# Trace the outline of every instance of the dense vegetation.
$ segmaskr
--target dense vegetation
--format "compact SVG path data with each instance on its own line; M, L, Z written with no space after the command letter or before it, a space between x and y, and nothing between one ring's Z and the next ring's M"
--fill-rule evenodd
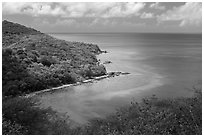
M8 135L37 134L57 134L61 133L61 131L65 132L69 127L68 123L65 121L67 121L67 117L62 116L58 115L53 111L50 109L40 109L40 108L36 106L37 101L36 100L32 100L28 98L19 97L15 97L15 98L8 99L4 101L3 102L3 114L2 127L2 131L4 135ZM66 127L66 130L62 128Z
M2 128L3 134L15 135L26 134L202 134L202 97L201 90L196 90L196 95L191 98L170 99L162 100L155 97L148 99L144 99L142 103L133 102L128 106L120 109L114 114L104 119L92 119L89 124L85 126L72 129L68 116L54 112L51 108L45 109L38 107L38 101L33 98L18 97L21 95L54 86L71 83L106 74L105 67L98 62L95 55L102 52L97 45L74 42L70 42L59 40L35 30L21 25L6 21L2 22L3 33L2 66L2 90L3 94L2 109Z
M179 135L202 134L202 97L201 90L196 90L195 96L191 98L167 99L159 99L154 96L148 99L144 99L141 103L133 102L128 106L118 109L116 113L104 119L97 119L91 120L89 124L85 126L76 128L71 128L69 121L66 116L58 115L50 109L41 109L37 107L35 102L30 99L26 98L16 98L10 99L3 103L3 134L95 134L132 135L138 135L142 134L153 135L157 134L164 135Z
M40 34L42 33L38 31L31 28L28 28L22 25L20 25L16 23L15 24L11 22L4 20L2 23L2 43L3 47L4 47L11 44L15 43L21 39L23 37L27 35L31 35Z
M30 28L21 25L6 21L3 21L2 25L3 33L2 65L3 75L3 96L15 96L55 86L72 83L94 77L106 74L106 70L104 66L100 65L95 55L103 52L97 47L99 46L92 44L88 44L77 42L69 42L62 40L56 39L50 36Z
M132 102L130 106L119 109L114 115L110 116L105 119L97 120L93 120L90 125L83 129L81 133L85 132L85 134L100 134L133 135L193 135L197 134L202 135L202 96L200 90L195 97L191 98L169 99L159 99L155 97L148 99L144 99L142 103Z

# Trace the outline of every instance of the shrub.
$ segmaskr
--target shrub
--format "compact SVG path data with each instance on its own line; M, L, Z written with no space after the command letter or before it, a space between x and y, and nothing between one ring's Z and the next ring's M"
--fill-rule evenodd
M44 109L37 107L36 100L29 98L16 97L11 99L5 100L3 102L3 124L3 134L16 134L14 135L21 134L50 134L69 134L70 128L68 124L68 120L67 117L58 115L54 111L49 108L48 109Z
M51 65L56 63L56 62L52 57L44 56L40 59L40 62L45 66L50 67Z
M200 91L195 97L190 98L168 99L164 100L155 98L145 99L140 103L132 102L130 106L124 107L118 110L115 114L108 117L104 119L95 119L91 121L89 125L81 129L82 134L118 134L122 135L126 134L139 135L137 134L148 135L169 135L167 134L176 135L189 135L202 134L202 96Z
M2 55L5 56L12 55L13 51L12 53L12 49L8 48L6 50L5 48L2 52Z
M18 124L14 122L9 121L11 120L5 120L3 117L2 130L2 134L5 135L22 135L27 133L27 129Z
M159 99L155 97L144 99L141 103L133 102L128 106L118 109L116 113L107 117L103 119L92 119L88 125L83 126L75 128L70 128L70 122L66 115L62 115L58 114L49 108L47 109L41 109L36 106L36 101L32 99L28 98L19 98L21 97L5 100L3 100L3 134L70 134L94 134L94 135L98 134L107 135L105 134L134 135L181 135L202 134L202 95L200 91L194 97L190 98L168 99Z

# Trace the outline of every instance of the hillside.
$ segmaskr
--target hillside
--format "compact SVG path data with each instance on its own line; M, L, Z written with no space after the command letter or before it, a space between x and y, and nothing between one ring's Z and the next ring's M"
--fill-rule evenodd
M39 90L59 85L73 83L97 76L100 76L106 74L106 70L104 66L99 64L96 55L102 53L102 52L97 45L77 42L71 42L57 39L50 36L34 29L30 28L24 26L19 24L6 21L2 21L2 43L3 47L2 56L3 83L3 96L15 96L21 94L28 93Z
M2 46L4 47L14 43L21 39L22 37L26 35L31 35L40 34L42 33L34 29L26 27L22 25L15 23L14 23L4 20L2 23L2 37L3 35Z

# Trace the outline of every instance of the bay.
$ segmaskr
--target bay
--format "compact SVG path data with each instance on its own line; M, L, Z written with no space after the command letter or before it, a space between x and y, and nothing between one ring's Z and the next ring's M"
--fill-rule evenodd
M113 71L119 71L132 73L130 75L115 77L101 80L97 82L85 84L78 86L61 89L52 94L46 93L39 96L42 107L50 107L58 112L67 113L74 122L81 124L87 123L90 119L98 117L102 118L112 113L114 113L117 108L127 105L133 100L138 101L146 97L150 97L154 95L161 98L190 97L194 93L190 90L194 86L199 86L202 82L202 34L179 34L137 33L68 33L66 34L50 34L51 36L68 41L76 41L97 44L101 50L105 50L109 53L96 56L102 62L109 61L113 62L105 65L108 72Z

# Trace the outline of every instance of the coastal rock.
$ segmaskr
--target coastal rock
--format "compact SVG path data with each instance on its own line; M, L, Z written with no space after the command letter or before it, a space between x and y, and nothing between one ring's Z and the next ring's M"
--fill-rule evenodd
M101 53L108 53L108 52L104 50L105 51L101 51Z
M106 74L109 76L113 76L111 77L122 75L127 75L131 73L128 72L110 72Z
M109 64L113 62L110 61L106 61L102 64Z

